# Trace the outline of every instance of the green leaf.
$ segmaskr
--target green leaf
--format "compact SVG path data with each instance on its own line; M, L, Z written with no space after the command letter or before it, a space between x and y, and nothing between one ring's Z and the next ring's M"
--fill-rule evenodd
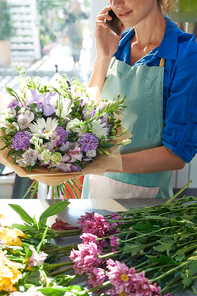
M31 256L32 252L29 247L29 244L25 243L22 243L26 256L26 258Z
M197 272L197 264L196 259L194 262L193 260L189 266L189 270L188 275L191 276L195 275Z
M9 204L9 205L12 209L18 213L22 220L29 224L30 224L34 223L33 219L18 205L13 204Z
M61 201L57 202L52 205L44 211L41 215L39 219L40 223L43 219L45 219L49 217L57 214L58 213L62 211L68 206L70 202L68 201Z
M38 289L38 291L39 291L46 296L54 296L75 295L80 295L87 296L89 295L87 291L85 291L82 287L74 285L72 285L68 287L63 287L59 288L59 287L50 288L46 287ZM84 293L80 293L83 291L84 291Z
M138 231L150 231L154 228L152 224L148 221L144 222L146 223L137 223L131 227L134 227L132 228Z
M25 230L26 232L27 228L25 225L21 224L12 224L11 227L14 228L15 228L24 232Z
M185 254L183 250L179 252L178 252L176 256L175 255L175 260L179 262L184 260L185 258Z
M152 259L149 260L152 262L159 262L165 265L166 264L175 265L179 264L175 262L171 257L163 255L162 254L159 258L154 256L146 256Z
M155 246L154 250L160 252L165 252L166 250L167 255L170 256L170 251L175 243L175 241L170 241L170 240L167 242L159 240L156 241L161 245Z
M140 244L136 243L134 244L126 244L123 249L123 250L126 254L131 253L132 256L138 255L136 254L145 248L145 245Z
M186 272L181 274L182 279L183 278L182 282L184 289L185 289L191 285L192 283L192 277L188 275L187 270Z
M42 284L42 283L40 279L41 275L41 271L39 270L35 270L31 272L30 272L26 278L26 283L36 285L38 286Z

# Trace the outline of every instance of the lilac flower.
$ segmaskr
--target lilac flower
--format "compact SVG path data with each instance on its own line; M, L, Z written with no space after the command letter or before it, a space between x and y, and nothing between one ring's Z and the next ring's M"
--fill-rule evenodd
M19 150L23 150L23 151L30 148L30 139L32 138L32 134L30 132L24 131L20 131L18 132L17 132L15 136L10 140L12 140L12 144L11 146L13 150L14 148L17 152Z
M43 252L37 253L33 246L30 245L29 247L32 252L32 256L30 258L28 266L39 266L43 265L44 261L47 257L48 256L47 254Z
M94 267L92 270L92 271L88 276L88 280L87 282L89 289L95 287L99 286L103 284L105 280L105 273L103 269ZM97 293L101 291L99 290L95 291L97 292Z
M99 142L98 138L92 133L86 133L80 138L79 145L81 147L82 151L86 152L86 153L90 150L96 150L98 146Z
M58 126L55 131L58 135L59 137L59 144L61 145L65 143L66 141L65 137L69 136L68 135L68 132L66 130L65 131L63 127Z
M73 266L75 270L75 273L81 275L85 273L88 275L90 273L91 273L94 267L98 267L102 262L102 259L98 259L98 254L102 255L101 249L100 251L98 247L95 243L89 242L91 243L85 244L79 244L78 246L78 250L72 250L70 254L70 258L73 262L74 264Z

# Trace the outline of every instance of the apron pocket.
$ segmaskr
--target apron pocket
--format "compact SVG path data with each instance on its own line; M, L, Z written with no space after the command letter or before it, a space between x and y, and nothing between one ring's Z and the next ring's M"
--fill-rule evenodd
M94 199L120 199L141 198L155 198L157 195L159 191L159 187L145 187L134 185L129 184L114 180L110 178L103 176L93 175L89 175L89 182L91 198Z

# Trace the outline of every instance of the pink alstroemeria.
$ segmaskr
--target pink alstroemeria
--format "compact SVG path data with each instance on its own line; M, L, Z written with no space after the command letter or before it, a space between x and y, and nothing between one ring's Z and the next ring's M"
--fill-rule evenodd
M39 266L43 265L44 261L47 257L48 256L47 254L43 252L37 253L33 246L30 245L29 247L32 252L32 256L30 258L28 266Z
M77 160L81 161L82 159L83 154L80 148L78 147L77 146L74 150L70 151L69 150L69 154L71 158L69 161L70 163L75 162L77 161L75 160Z

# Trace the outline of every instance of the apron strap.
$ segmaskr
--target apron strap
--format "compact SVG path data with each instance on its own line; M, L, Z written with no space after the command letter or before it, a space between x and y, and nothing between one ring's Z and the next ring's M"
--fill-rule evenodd
M164 65L165 59L161 58L160 62L159 67L164 67Z

